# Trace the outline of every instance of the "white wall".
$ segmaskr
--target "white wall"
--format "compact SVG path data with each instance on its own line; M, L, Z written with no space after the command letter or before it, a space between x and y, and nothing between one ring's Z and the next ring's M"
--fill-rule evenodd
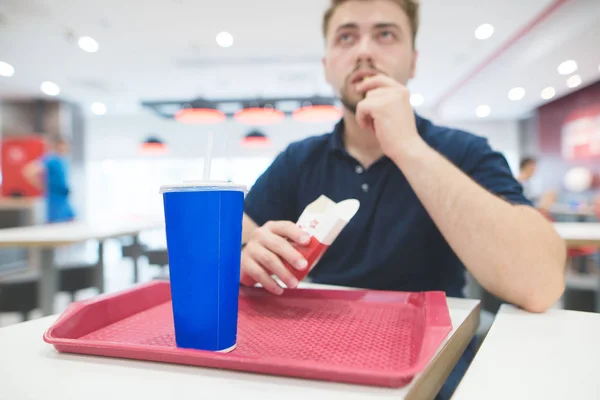
M277 125L260 128L271 138L272 146L266 149L248 149L241 146L240 141L250 128L229 120L213 127L181 124L175 121L162 119L148 113L131 115L94 117L87 120L86 160L91 161L134 159L144 158L138 151L139 145L147 136L154 134L163 139L169 146L170 150L166 158L203 158L208 135L212 129L216 134L214 157L273 157L292 142L315 134L326 133L332 129L334 123L312 124L304 124L288 119ZM517 120L485 121L445 121L432 118L437 124L459 128L488 138L493 148L507 155L512 166L520 156L519 145L519 125Z
M101 218L138 214L154 214L163 212L159 189L160 185L202 178L203 160L209 131L213 129L216 135L211 174L211 179L230 180L251 186L255 180L270 164L273 158L291 142L313 135L330 132L335 123L315 124L304 124L288 119L277 125L261 128L270 138L272 145L265 149L249 149L241 146L240 141L251 128L230 120L213 127L180 124L176 121L161 119L149 113L134 115L106 116L89 118L86 122L86 161L87 180L85 213L81 210L81 214ZM512 169L517 167L519 155L518 146L518 122L503 121L451 123L436 122L452 126L489 138L491 146L505 154ZM148 135L156 135L165 141L170 149L166 156L144 156L139 151L140 144Z
M229 120L215 126L195 125L186 125L173 120L168 120L157 117L149 113L127 115L95 117L87 119L87 161L99 161L109 158L115 160L137 158L141 157L138 150L140 144L148 135L156 135L165 141L170 149L167 157L178 158L194 158L203 157L208 137L208 133L212 130L216 133L214 157L255 157L274 156L292 141L298 140L314 134L325 133L332 129L334 123L316 124L308 124L298 123L290 119L286 119L280 124L259 128L271 138L272 146L267 149L248 149L241 146L240 141L251 128Z
M87 120L86 155L88 176L86 189L87 201L84 214L89 217L100 218L162 213L162 205L159 189L161 185L202 178L206 146L211 128L215 133L215 140L211 173L211 179L228 180L251 186L262 172L269 166L275 156L291 142L316 134L326 133L333 128L334 123L316 124L304 124L288 119L274 126L268 126L260 129L271 139L271 146L263 149L249 149L241 146L241 139L252 128L230 121L214 126L187 125L171 120L161 119L149 113L144 114L95 117ZM140 144L150 135L160 137L170 148L165 156L149 156L141 154L139 150Z
M479 121L451 121L435 120L435 124L457 128L487 138L491 147L496 150L504 154L514 174L518 174L519 162L521 155L519 137L519 122L515 120Z

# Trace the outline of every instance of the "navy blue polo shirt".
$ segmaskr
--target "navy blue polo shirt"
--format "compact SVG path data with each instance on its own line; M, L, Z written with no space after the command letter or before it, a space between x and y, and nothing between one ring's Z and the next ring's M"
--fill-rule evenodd
M414 291L443 290L451 297L463 297L462 289L465 283L464 266L447 243L419 200L400 169L388 157L383 157L366 169L345 150L343 137L344 126L341 120L332 133L308 138L290 145L278 155L272 164L258 179L247 195L245 201L245 213L260 226L271 220L287 220L296 222L305 207L323 194L337 202L349 198L360 200L360 210L341 233L310 274L313 282L381 290ZM522 187L513 176L503 155L493 150L485 138L461 131L438 126L423 118L416 116L418 131L426 143L453 163L484 188L514 204L531 204L523 195Z

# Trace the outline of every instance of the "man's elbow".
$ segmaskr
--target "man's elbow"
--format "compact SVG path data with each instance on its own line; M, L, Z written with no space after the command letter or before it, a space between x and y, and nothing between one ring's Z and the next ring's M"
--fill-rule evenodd
M555 269L537 284L532 286L522 302L521 307L528 312L537 313L542 313L546 311L556 303L560 299L564 292L565 288L565 277L561 267L560 269Z

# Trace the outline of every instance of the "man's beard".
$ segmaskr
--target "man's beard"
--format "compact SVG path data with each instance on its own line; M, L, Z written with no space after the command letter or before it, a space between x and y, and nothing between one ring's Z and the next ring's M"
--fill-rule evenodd
M352 114L356 114L357 107L360 100L364 99L364 95L359 101L350 99L350 96L348 96L346 87L343 87L341 93L340 100L341 102L347 110L349 110Z

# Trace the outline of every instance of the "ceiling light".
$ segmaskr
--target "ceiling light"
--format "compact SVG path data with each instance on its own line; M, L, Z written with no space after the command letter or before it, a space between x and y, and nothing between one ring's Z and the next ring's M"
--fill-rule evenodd
M576 61L572 60L567 60L562 63L558 66L558 70L559 74L564 75L568 75L574 73L578 68Z
M333 101L322 99L317 97L303 103L301 107L296 109L292 113L292 118L295 120L300 122L311 123L330 122L337 121L342 117L343 113L341 109L333 104ZM280 109L282 105L278 105Z
M476 113L477 117L482 118L488 117L491 113L491 108L487 105L481 105L476 108Z
M570 88L574 88L578 86L582 83L582 80L580 76L578 75L573 75L567 79L567 86Z
M150 136L141 143L140 148L140 152L145 155L156 156L164 155L168 153L168 148L166 144L159 138L155 136Z
M270 107L252 107L243 109L235 113L234 116L235 120L240 123L253 126L266 125L272 125L277 124L284 120L285 114L280 110Z
M417 107L421 106L424 102L424 96L418 93L413 93L415 94L411 94L410 99L410 103L413 107Z
M253 130L245 135L241 142L243 147L252 148L266 148L270 146L270 139L262 132L258 130Z
M232 46L234 40L232 35L230 33L226 32L220 32L216 37L216 41L219 46L226 48Z
M102 103L98 102L94 102L91 106L91 110L94 114L99 115L105 115L107 112L107 107Z
M210 125L217 124L222 122L226 120L226 115L222 111L212 108L187 108L179 111L175 114L174 118L178 121L182 123L191 124L206 124Z
M0 76L9 77L10 77L14 75L15 70L13 66L7 63L3 62L0 61Z
M544 89L543 89L541 93L541 95L542 99L547 100L551 99L552 98L556 95L556 92L554 88L552 87L548 87Z
M44 81L41 85L40 87L41 91L47 95L51 96L55 96L59 94L60 93L60 89L58 85L52 82L48 81Z
M526 93L524 88L520 87L516 87L512 89L511 89L508 94L509 99L513 101L517 101L523 99Z
M494 27L490 24L483 24L476 28L475 33L475 37L480 40L484 40L489 38L493 35L494 31Z
M83 50L87 52L93 53L98 51L99 47L99 46L98 42L94 39L88 36L84 36L79 38L78 43L79 47Z

